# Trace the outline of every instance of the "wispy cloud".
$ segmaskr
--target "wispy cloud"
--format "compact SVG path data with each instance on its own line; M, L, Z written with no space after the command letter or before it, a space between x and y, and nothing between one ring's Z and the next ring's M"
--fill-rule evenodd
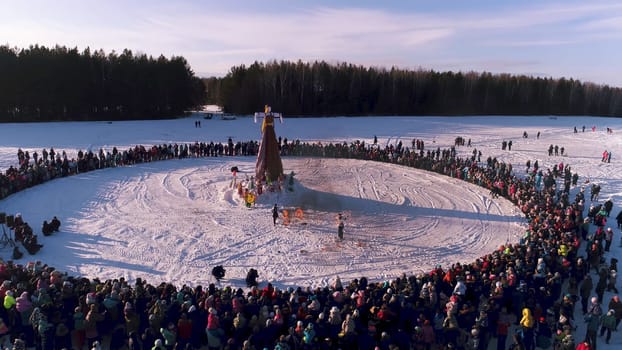
M504 47L502 46L511 47L536 47L540 46L543 47L560 46L572 44L577 42L577 40L542 40L534 39L536 40L522 41L492 41L488 42L488 45L498 47Z
M618 34L622 33L622 14L618 13L615 13L609 17L605 18L591 20L580 26L582 30L593 31L605 31L609 32L612 31Z

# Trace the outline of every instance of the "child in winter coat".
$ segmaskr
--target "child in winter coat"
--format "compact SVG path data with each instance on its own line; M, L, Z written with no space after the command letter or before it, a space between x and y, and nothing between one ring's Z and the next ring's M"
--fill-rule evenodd
M68 327L64 318L56 319L56 326L54 329L54 342L58 348L71 348L71 336L69 327Z
M607 291L612 291L616 293L618 293L617 286L616 288L617 271L615 270L610 270L610 272L608 278Z
M347 314L345 320L342 322L341 331L339 335L341 337L348 337L354 335L355 331L355 324L353 319L352 319L350 314Z
M305 329L304 331L304 335L303 340L304 344L311 346L314 344L315 338L315 332L314 327L312 323L309 323Z
M305 328L303 322L304 321L299 320L298 322L297 320L296 326L294 330L295 334L302 338L304 335Z
M84 345L86 337L85 334L85 315L82 311L82 308L78 306L75 308L73 316L73 326L72 337L74 343L78 349L82 349Z
M91 304L90 309L85 318L85 335L88 342L90 344L100 339L100 335L98 331L98 323L103 321L105 318L105 313L100 313L97 307L97 304Z
M590 344L587 340L585 340L577 345L576 350L591 350L592 348Z
M3 307L4 305L5 310L9 310L15 306L16 304L16 299L15 299L13 290L8 290L5 295L3 302Z
M436 341L436 338L434 329L429 320L425 320L423 325L422 328L422 332L423 342L426 349L431 349Z
M526 349L534 349L534 335L535 321L529 308L523 308L522 313L522 317L520 321L520 325L522 332L523 344Z
M175 346L177 335L174 324L170 322L167 328L161 328L160 331L161 334L164 339L164 344L166 349L171 349Z
M220 322L217 310L212 307L208 309L209 316L208 314L208 321L206 331L208 339L208 345L210 346L219 347L223 340L224 336L224 332L222 328L220 328Z
M478 350L480 349L480 345L479 330L476 328L472 328L471 331L467 341L465 345L465 349L468 350Z

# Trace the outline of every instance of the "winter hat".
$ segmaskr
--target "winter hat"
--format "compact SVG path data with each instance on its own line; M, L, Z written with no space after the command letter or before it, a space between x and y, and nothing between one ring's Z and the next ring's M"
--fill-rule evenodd
M562 314L560 314L559 321L559 323L563 323L562 324L567 322L568 320L566 316Z
M124 309L126 311L133 310L133 306L131 302L127 301L125 304Z
M611 316L614 315L615 311L612 309L610 309L607 314L607 315Z
M87 305L90 304L94 304L96 301L96 294L94 293L88 293L86 297L86 301Z

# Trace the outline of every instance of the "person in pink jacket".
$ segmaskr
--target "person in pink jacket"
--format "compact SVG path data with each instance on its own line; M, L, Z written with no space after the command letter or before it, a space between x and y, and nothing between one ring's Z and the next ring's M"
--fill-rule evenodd
M213 306L208 309L208 320L206 330L208 341L208 347L220 347L223 341L224 336L224 332L222 328L220 328L220 323L217 311Z

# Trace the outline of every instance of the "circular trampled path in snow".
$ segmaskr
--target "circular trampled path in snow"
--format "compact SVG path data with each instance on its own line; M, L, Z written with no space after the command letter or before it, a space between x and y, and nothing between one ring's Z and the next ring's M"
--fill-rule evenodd
M526 222L516 207L503 198L492 199L487 190L466 182L437 174L392 164L348 159L283 158L285 174L295 173L293 191L269 192L259 196L254 208L247 208L232 181L231 166L240 168L236 181L244 183L254 172L255 158L245 157L172 160L95 172L56 181L74 181L85 190L60 194L69 205L73 205L71 217L64 219L63 231L41 251L45 258L55 244L67 254L49 255L49 264L59 269L102 279L124 277L130 280L140 277L154 284L165 282L195 285L216 282L210 273L214 266L223 265L227 272L223 284L244 288L246 272L251 268L258 269L260 282L270 281L277 286L326 286L339 276L345 281L364 276L371 280L388 280L403 274L426 272L438 264L446 266L456 262L470 262L508 242L517 242ZM287 223L280 217L276 226L272 224L271 208L275 204L291 213ZM54 198L54 181L40 186L39 196ZM344 240L337 239L337 214L341 212L345 219ZM301 218L293 215L298 207L302 212ZM21 193L16 196L28 196L33 194Z

